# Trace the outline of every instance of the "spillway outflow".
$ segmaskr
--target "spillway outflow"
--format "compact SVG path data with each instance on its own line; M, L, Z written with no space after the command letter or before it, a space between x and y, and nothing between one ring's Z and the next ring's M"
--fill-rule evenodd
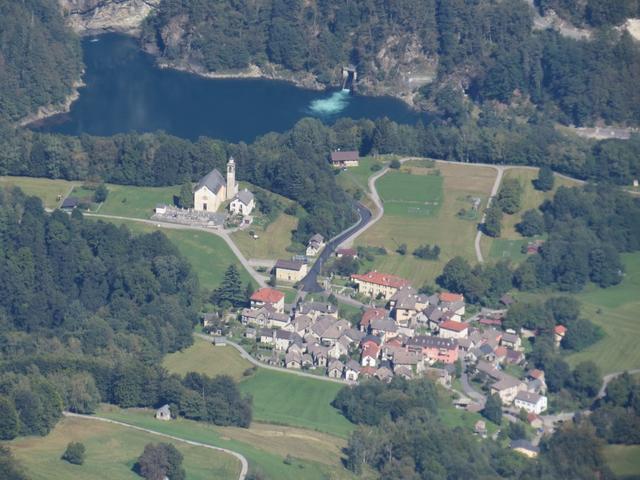
M350 92L347 88L333 93L327 98L319 99L312 101L309 107L309 111L314 115L321 116L330 116L338 114L348 106L350 97Z

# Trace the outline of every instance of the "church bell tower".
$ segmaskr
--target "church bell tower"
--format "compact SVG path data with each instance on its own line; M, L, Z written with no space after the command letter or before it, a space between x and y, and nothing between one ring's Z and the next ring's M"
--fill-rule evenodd
M227 200L233 199L237 193L238 187L235 178L235 160L230 156L227 166L227 179L226 194Z

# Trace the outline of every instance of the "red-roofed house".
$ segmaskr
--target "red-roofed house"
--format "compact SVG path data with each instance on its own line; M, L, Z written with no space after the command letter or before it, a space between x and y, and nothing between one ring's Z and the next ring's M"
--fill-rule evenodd
M359 153L356 151L342 151L339 150L331 152L331 164L335 167L341 168L346 167L355 167L359 165Z
M364 274L352 274L351 279L358 285L358 291L362 294L377 298L379 296L387 300L389 299L401 288L409 285L409 281L400 277L375 271Z
M367 367L376 367L378 358L380 351L380 347L374 343L369 342L364 345L362 352L361 362L362 366Z
M253 293L250 299L251 308L259 308L268 305L273 307L277 312L282 313L284 312L284 301L285 295L281 292L271 288L261 288Z
M458 322L451 320L449 320L444 322L439 325L440 333L439 332L440 337L447 338L454 338L459 339L468 337L469 331L469 324L464 322Z
M380 308L370 308L363 313L359 326L361 331L367 332L372 320L376 318L385 318L388 314L387 310Z
M565 326L561 325L556 325L554 328L554 333L555 341L556 345L559 345L566 333L567 329Z
M464 302L464 296L461 294L446 292L444 292L439 294L440 301L443 302L451 303L456 302Z

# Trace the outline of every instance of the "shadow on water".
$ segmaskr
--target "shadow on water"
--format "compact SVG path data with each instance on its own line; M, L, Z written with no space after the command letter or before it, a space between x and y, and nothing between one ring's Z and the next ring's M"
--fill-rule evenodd
M257 136L273 131L281 132L289 129L304 116L312 116L330 124L341 117L377 119L385 116L399 123L415 124L421 116L399 100L389 97L370 97L350 94L348 90L328 91L317 91L300 88L286 82L261 79L210 79L175 70L158 68L151 56L141 51L134 39L116 34L107 34L82 41L85 69L84 81L86 86L80 89L80 97L72 106L68 114L52 117L29 127L37 130L75 135L84 133L103 136L133 131L144 132L161 130L180 137L191 139L205 136L232 141L251 141Z

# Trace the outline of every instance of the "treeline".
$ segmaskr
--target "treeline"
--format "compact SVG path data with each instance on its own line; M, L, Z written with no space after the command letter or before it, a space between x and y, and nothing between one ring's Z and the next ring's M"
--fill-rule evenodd
M610 1L592 0L536 0L536 4L541 14L545 14L551 9L563 18L576 25L588 25L593 27L612 26L620 25L629 18L640 17L640 2L637 0L614 0Z
M71 91L73 83L79 79L82 68L81 52L79 40L66 25L60 13L57 2L50 0L28 0L17 2L9 0L0 0L0 119L16 121L35 111L39 106L62 103Z
M584 188L575 188L560 187L552 200L545 202L541 207L544 219L544 229L549 238L540 246L538 255L532 255L514 269L509 262L501 261L491 265L479 265L472 267L466 259L455 257L447 263L437 281L445 289L463 293L469 302L495 306L503 295L514 287L524 291L553 288L554 290L578 292L588 283L592 282L603 288L618 284L623 278L624 270L619 253L640 251L640 202L626 193L606 185L589 185Z
M160 365L164 355L190 345L199 307L198 283L189 265L164 235L159 232L133 237L127 228L99 222L85 221L78 210L71 215L58 211L46 214L39 199L25 196L19 189L0 190L0 309L0 438L7 439L20 435L48 433L60 417L63 408L82 413L93 413L100 401L126 407L152 407L168 403L184 416L222 424L247 426L251 419L251 400L242 397L231 379L224 377L211 379L194 374L184 379L167 373Z
M602 444L586 424L571 425L561 428L550 438L542 441L540 458L532 461L505 449L492 440L480 441L462 428L449 428L442 423L438 414L438 398L436 388L427 380L408 381L395 377L389 384L376 381L363 382L357 386L344 387L338 394L334 404L359 425L350 436L346 450L348 468L357 473L368 467L378 472L381 478L393 480L491 478L528 480L575 479L613 479L602 454Z
M598 404L589 419L595 427L597 435L611 444L640 444L640 385L637 378L626 372L612 380L607 386L605 396Z

